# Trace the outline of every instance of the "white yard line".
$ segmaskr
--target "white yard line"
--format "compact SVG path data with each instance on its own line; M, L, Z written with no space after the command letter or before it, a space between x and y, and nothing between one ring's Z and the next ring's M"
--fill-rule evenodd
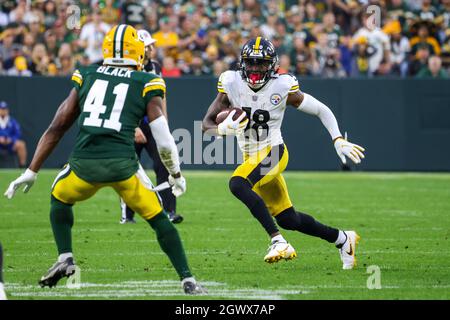
M87 283L81 284L81 289L69 289L62 287L51 289L43 289L36 286L17 284L19 283L10 283L6 288L10 296L17 297L78 298L122 298L145 297L186 297L182 290L179 281L127 281L118 283L104 284ZM274 289L240 288L230 288L226 283L210 282L201 282L208 289L208 293L205 297L213 297L233 299L260 299L279 300L284 299L290 295L308 294L308 291L292 288L286 289L280 288Z
M8 283L6 289L11 297L69 298L121 298L182 297L186 297L182 291L179 282L170 280L156 281L127 281L107 284L87 283L81 284L81 289L69 289L63 286L51 289L43 289L37 286L14 283ZM290 296L297 296L311 293L311 291L323 289L328 290L368 290L366 286L326 285L290 285L282 287L262 289L256 288L247 288L231 287L225 283L207 281L203 283L208 290L208 294L204 296L207 299L212 297L234 299L262 299L275 300L286 299ZM383 284L382 289L446 289L450 288L450 284L428 286L418 285L403 286L393 285L387 286Z

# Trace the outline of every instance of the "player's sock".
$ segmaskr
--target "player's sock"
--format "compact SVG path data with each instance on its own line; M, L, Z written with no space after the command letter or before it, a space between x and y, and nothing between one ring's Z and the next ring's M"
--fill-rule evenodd
M0 244L0 283L3 283L3 251L1 243Z
M185 253L182 243L177 230L174 226L170 221L165 213L162 212L151 219L147 221L150 225L155 231L157 236L158 241L162 250L166 253L181 279L192 277L191 271L190 271Z
M279 226L285 229L290 230L296 230L301 232L312 236L319 237L331 243L335 242L339 234L339 230L322 224L314 219L313 217L307 214L295 211L293 207L291 207L282 212L275 217Z
M60 254L58 257L58 262L63 262L68 258L73 258L73 256L72 252L68 252L66 253Z
M229 187L234 196L236 197L248 207L252 214L260 223L264 228L269 235L276 233L279 231L274 222L272 217L267 208L263 200L257 193L253 191L250 182L243 178L238 176L235 176L230 179Z
M336 241L335 242L336 247L340 248L347 240L347 236L345 232L340 230L339 229L339 233Z
M60 254L72 252L72 242L71 229L74 223L74 218L72 209L72 205L66 204L58 200L52 196L51 201L50 218L55 241L58 249L58 253Z
M271 241L272 243L279 242L287 242L281 234L280 234L278 235L277 235L273 237L272 237Z

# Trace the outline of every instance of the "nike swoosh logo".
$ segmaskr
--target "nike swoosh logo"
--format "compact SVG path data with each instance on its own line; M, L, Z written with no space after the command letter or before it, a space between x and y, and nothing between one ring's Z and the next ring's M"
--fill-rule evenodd
M351 242L350 244L350 252L346 252L347 254L352 255L353 255L353 248Z

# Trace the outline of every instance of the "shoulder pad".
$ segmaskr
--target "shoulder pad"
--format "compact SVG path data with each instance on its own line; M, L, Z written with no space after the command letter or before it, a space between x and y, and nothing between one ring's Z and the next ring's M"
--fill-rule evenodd
M227 88L228 88L230 84L234 82L236 78L236 75L237 71L233 71L229 70L222 73L220 76L217 84L217 88L218 92L225 93L227 93Z
M295 75L288 73L278 75L280 76L279 79L286 83L286 85L289 89L288 93L290 94L299 91L299 84L297 79Z

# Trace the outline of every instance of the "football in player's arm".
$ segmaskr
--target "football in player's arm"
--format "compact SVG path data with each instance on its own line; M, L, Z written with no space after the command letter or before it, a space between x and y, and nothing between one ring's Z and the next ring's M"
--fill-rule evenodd
M155 192L151 190L151 183L139 163L134 148L134 131L142 118L147 114L161 159L170 174L169 180L176 197L186 192L186 182L181 174L177 149L166 120L162 112L162 99L165 94L165 82L157 76L141 72L144 55L144 44L139 39L136 30L131 26L122 24L112 28L104 38L103 45L104 62L102 66L90 66L75 71L72 77L73 88L65 101L60 105L52 122L39 141L30 166L21 176L12 182L5 193L6 198L11 199L19 187L24 186L24 192L28 191L34 183L41 166L73 123L78 119L79 129L74 149L65 168L58 174L53 184L51 195L50 218L53 232L59 255L57 261L39 281L40 286L55 286L60 279L72 275L76 269L73 255L71 230L74 220L72 208L74 204L92 197L102 187L112 187L127 204L144 218L155 231L160 246L169 258L181 281L182 286L186 294L197 294L205 291L197 284L190 270L179 234L164 212Z
M269 263L276 262L282 259L289 260L296 257L296 251L282 236L272 217L274 217L278 225L283 229L294 230L334 243L339 250L344 269L351 269L356 265L355 250L359 237L355 231L345 231L324 225L309 215L295 210L290 199L282 173L285 169L288 161L288 152L281 135L281 125L286 105L292 106L303 112L317 116L328 131L339 158L345 163L347 157L357 164L364 158L363 148L347 141L342 137L335 117L329 108L312 96L299 90L299 84L294 76L287 74L277 74L278 57L273 45L269 40L259 37L247 42L242 49L238 71L226 71L220 77L218 83L218 94L210 106L203 120L203 131L215 135L236 135L241 149L244 155L244 162L236 168L229 182L229 187L234 196L245 204L271 238L271 243L267 254L263 259ZM222 122L216 125L216 117L219 112L228 107L241 108L246 112L249 123L241 118L233 119L233 112Z

